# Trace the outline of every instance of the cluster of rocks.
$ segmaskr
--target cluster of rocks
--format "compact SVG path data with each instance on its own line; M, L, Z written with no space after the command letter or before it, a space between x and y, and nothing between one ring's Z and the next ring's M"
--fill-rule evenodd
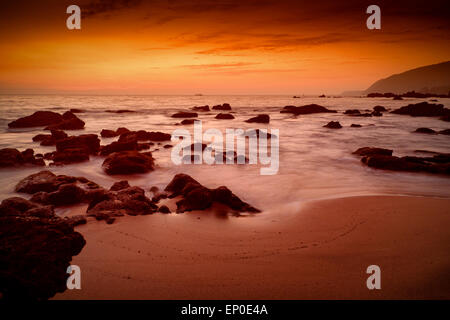
M31 300L44 300L53 297L56 293L65 291L68 274L66 272L72 257L80 253L86 242L81 234L74 231L74 222L79 223L84 219L77 217L63 219L55 215L53 206L44 206L19 197L4 199L0 205L0 293L3 299L10 300L22 299Z
M41 154L34 155L34 149L27 149L21 152L14 148L4 148L0 150L0 167L17 167L30 165L31 166L45 166L45 163L43 159L43 155Z
M386 93L370 93L366 96L369 97L379 97L396 98L400 98L404 97L411 98L424 98L437 97L446 98L450 97L450 95L441 94L425 93L419 93L414 91L410 91L402 94Z
M450 175L450 154L437 154L431 157L425 157L407 156L401 157L393 156L393 150L381 148L363 147L365 148L360 148L352 153L363 157L361 160L365 165L374 168L395 171L422 172L437 174L441 174Z
M46 126L45 130L79 130L84 128L85 123L80 119L73 113L69 111L66 112L62 115L58 113L49 111L37 111L31 115L24 117L18 119L9 123L7 127L14 128L20 128L37 127Z
M381 106L375 106L374 108L373 106L373 111L369 110L365 110L364 113L357 109L349 109L344 112L344 114L351 116L360 117L365 117L380 116L384 115L381 113L387 111L387 109L385 107Z
M214 110L227 111L231 111L232 109L230 105L231 104L225 103L221 104L223 105L216 105L211 108Z

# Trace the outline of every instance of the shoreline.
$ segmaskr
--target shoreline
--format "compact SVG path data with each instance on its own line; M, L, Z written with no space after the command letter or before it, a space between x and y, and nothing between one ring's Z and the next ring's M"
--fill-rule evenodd
M205 212L164 215L159 213L145 216L126 216L111 225L95 221L75 228L87 239L86 247L70 262L81 267L83 288L58 294L52 299L291 299L448 299L450 295L449 275L450 261L450 200L431 197L391 196L353 196L342 198L310 201L303 204L297 213L259 214L253 217L231 217ZM366 285L366 268L373 263L381 267L381 290L367 290ZM79 212L84 207L73 207L68 214Z

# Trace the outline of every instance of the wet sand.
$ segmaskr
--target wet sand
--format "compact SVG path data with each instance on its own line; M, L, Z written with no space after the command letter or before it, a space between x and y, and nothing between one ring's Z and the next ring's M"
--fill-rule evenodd
M164 215L160 214L119 218L112 226L90 219L87 224L76 228L87 240L86 248L71 262L81 267L82 290L70 290L56 295L54 299L450 299L450 199L390 196L364 196L307 202L298 213L263 213L253 217L229 217L205 212ZM366 286L366 268L373 264L381 267L381 290L368 290ZM85 207L79 207L71 212L84 212Z

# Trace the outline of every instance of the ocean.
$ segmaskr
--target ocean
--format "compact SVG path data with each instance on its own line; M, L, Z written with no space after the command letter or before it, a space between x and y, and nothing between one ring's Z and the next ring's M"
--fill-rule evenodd
M432 135L412 133L418 127L428 127L437 131L449 128L449 123L435 118L397 115L384 112L383 117L351 117L342 113L347 109L371 109L378 104L391 109L431 99L405 99L400 101L384 98L322 98L304 97L296 99L286 96L151 96L4 95L0 97L0 148L34 149L36 154L54 151L55 147L44 147L32 141L32 137L40 133L48 133L41 128L9 129L7 124L11 121L39 110L53 111L62 113L72 108L84 109L85 113L76 114L86 123L85 130L65 131L70 135L93 133L100 135L102 129L115 129L125 127L131 130L162 131L170 134L176 129L184 128L192 131L194 127L175 125L182 120L171 118L171 114L197 106L230 103L235 120L218 120L214 118L218 111L198 112L204 130L215 127L224 133L227 128L238 128L279 129L279 169L276 175L260 175L260 165L226 165L190 164L174 165L171 160L171 149L165 149L160 145L156 145L149 150L160 149L153 152L157 169L149 173L130 176L107 176L101 167L104 157L91 156L90 162L47 168L55 173L85 177L107 188L117 181L124 179L148 191L152 186L165 187L175 174L183 172L190 175L207 187L227 186L243 200L260 209L265 213L275 212L288 214L297 212L305 201L330 198L369 195L411 195L450 198L450 179L444 176L421 173L392 172L372 169L362 164L359 157L351 154L358 148L368 146L393 149L396 156L414 155L425 156L415 150L426 150L450 154L450 137L446 135ZM13 188L21 178L44 169L39 167L0 169L0 200L16 195ZM306 105L313 102L339 112L296 116L278 112L286 105ZM245 123L246 119L263 113L270 114L270 125ZM322 127L330 121L339 121L344 128L335 130ZM134 113L111 113L106 110L133 109ZM108 144L118 138L101 138L101 145ZM450 107L450 99L438 99L438 103ZM352 123L362 124L362 128L349 128Z

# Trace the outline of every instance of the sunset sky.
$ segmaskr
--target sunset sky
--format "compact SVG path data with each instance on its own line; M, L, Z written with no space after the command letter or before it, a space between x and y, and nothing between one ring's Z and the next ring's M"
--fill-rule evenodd
M301 1L247 0L235 1L199 1L79 0L41 1L4 0L0 6L0 93L171 94L339 94L343 91L365 89L378 79L416 67L450 60L450 10L448 1ZM66 25L66 7L72 4L80 5L82 11L81 30L67 30ZM366 9L371 3L381 6L381 30L367 30L366 25Z

